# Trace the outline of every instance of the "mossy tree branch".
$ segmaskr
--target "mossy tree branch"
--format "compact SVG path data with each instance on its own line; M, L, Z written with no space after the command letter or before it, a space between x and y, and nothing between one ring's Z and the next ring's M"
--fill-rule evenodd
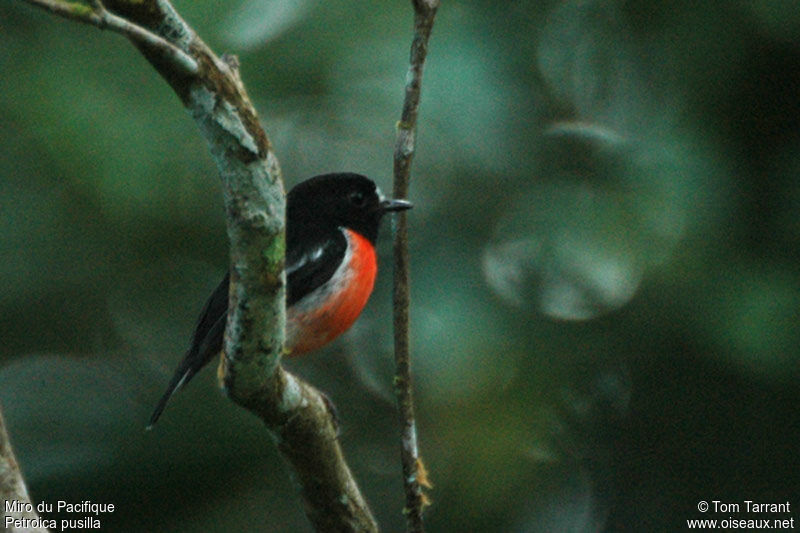
M221 378L230 399L259 416L278 437L279 449L289 461L300 484L307 515L318 531L377 531L377 526L345 462L326 403L314 388L283 370L280 364L285 334L285 302L284 245L285 199L279 164L240 79L235 57L218 58L166 0L93 0L88 4L62 0L24 0L61 16L126 35L173 89L199 126L221 176L231 250L231 285Z
M5 425L5 420L0 410L0 501L4 507L3 522L4 530L13 531L47 532L47 528L40 526L38 517L30 500L24 480L13 452ZM13 510L9 512L4 511L10 502Z

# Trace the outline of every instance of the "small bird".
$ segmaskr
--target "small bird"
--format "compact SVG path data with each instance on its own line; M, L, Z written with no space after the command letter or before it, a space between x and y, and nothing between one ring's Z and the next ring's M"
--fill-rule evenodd
M372 291L377 271L375 245L381 220L386 213L411 209L412 203L402 199L386 200L373 181L362 175L351 173L332 173L313 177L295 186L287 196L286 223L286 303L287 307L286 346L289 356L293 357L316 350L329 343L352 326L365 306ZM156 423L170 398L221 351L227 319L230 274L228 273L207 300L196 325L190 347L176 370L150 419L148 429Z

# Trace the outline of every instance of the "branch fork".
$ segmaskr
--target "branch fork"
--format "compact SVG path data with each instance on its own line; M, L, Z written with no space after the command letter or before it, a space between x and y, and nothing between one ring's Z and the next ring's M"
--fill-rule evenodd
M231 289L220 379L231 399L260 417L278 437L278 447L292 466L301 487L307 515L317 531L377 532L377 525L345 462L330 413L321 394L280 366L285 334L284 212L285 200L279 164L241 80L235 56L217 57L166 0L87 0L89 4L70 0L23 0L50 13L126 36L170 85L199 126L220 173L231 246ZM408 339L408 255L406 214L398 214L395 241L395 312L396 390L402 427L402 454L408 531L422 532L422 510L428 502L420 487L431 487L418 451L413 409ZM408 79L394 157L394 198L407 198L410 164L413 159L422 70L439 0L412 0L416 14Z

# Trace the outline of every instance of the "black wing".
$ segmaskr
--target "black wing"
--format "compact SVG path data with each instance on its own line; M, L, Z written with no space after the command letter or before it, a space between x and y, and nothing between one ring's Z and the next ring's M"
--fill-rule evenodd
M148 428L152 427L158 420L170 398L221 350L225 328L227 320L228 294L230 277L228 272L206 302L196 325L191 345L172 377L165 392L159 401L149 421Z
M172 377L165 392L160 399L149 421L148 428L152 427L158 420L170 398L221 351L227 319L228 298L230 275L228 272L207 301L201 313L194 331L191 345ZM299 236L290 232L287 236L287 306L291 306L331 278L346 253L347 241L343 233L338 230L324 238L314 240L306 239L301 245L298 241Z
M301 243L302 235L295 235L290 231L287 236L287 256L286 260L287 288L287 306L291 306L330 279L338 268L347 250L347 240L342 231L335 229L332 233L316 239L307 238Z

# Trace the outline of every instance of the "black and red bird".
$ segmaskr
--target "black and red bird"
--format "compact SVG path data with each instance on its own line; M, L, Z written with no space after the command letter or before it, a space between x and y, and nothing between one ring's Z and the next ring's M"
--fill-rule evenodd
M377 271L375 245L381 220L385 213L409 209L413 206L405 200L386 200L373 181L364 176L352 173L334 173L314 177L295 186L287 195L286 224L286 273L287 281L286 302L287 306L286 345L289 356L297 356L320 348L347 330L357 319L372 292ZM229 275L227 273L205 304L195 328L191 344L150 418L149 427L156 423L172 395L189 381L195 374L221 351L228 309Z

